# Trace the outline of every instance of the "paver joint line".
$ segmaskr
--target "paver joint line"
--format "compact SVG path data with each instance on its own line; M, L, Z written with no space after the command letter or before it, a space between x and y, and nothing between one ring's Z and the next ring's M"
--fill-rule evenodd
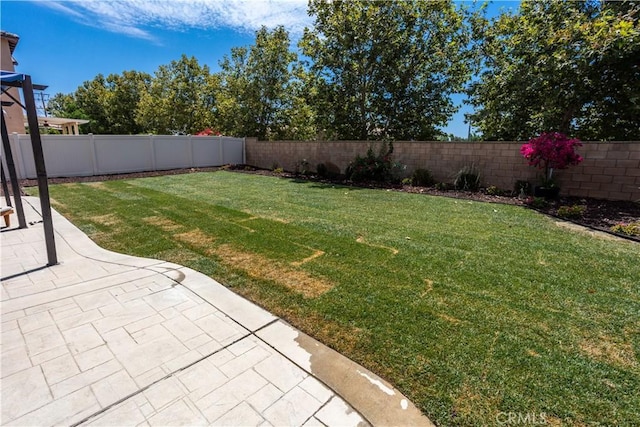
M144 392L153 386L172 377L181 372L224 350L242 340L253 334L249 333L227 345L215 351L200 358L193 362L173 371L161 378L147 385L111 404L73 424L69 427L76 427L104 413L110 409Z

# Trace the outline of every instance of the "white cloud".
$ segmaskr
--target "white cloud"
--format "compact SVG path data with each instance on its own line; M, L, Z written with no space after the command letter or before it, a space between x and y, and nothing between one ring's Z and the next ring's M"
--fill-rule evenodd
M150 30L155 27L169 28L175 30L198 28L204 29L227 28L239 31L252 32L264 25L270 29L283 24L295 39L300 36L305 26L310 26L312 22L307 13L307 0L126 0L65 0L39 2L43 5L62 12L87 25L103 28L113 32L124 33L133 37L154 40Z

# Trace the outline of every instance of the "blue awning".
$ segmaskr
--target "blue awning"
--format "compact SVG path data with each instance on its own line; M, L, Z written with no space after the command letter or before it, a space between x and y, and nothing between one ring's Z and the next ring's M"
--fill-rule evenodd
M1 71L0 69L0 82L4 83L17 82L21 82L24 80L25 76L26 75L18 73L7 71Z
M27 79L28 75L9 71L0 70L0 83L2 83L2 88L4 92L7 86L12 87L22 87L22 83ZM32 84L32 89L40 91L46 90L48 86L39 84Z

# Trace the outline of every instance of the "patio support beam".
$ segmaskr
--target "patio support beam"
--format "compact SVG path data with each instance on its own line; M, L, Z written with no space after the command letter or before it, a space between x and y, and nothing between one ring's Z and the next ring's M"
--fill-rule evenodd
M19 185L10 143L5 119L3 111L2 115L1 126L1 134L3 147L4 151L12 189L16 211L18 218L19 228L27 228L25 216L21 198L21 191Z
M30 136L36 170L43 222L48 262L48 266L54 265L58 263L56 250L48 184L43 150L38 121L35 101L31 76L25 74L22 87L29 127Z

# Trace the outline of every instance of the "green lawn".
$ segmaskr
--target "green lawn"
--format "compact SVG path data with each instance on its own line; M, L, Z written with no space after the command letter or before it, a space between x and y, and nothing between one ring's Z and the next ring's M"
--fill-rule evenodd
M495 425L501 412L541 417L551 424L582 425L587 424L640 425L640 244L606 239L558 227L552 219L525 208L379 190L369 190L227 172L213 172L99 183L51 185L52 205L106 249L180 263L207 274L392 382L439 425Z

